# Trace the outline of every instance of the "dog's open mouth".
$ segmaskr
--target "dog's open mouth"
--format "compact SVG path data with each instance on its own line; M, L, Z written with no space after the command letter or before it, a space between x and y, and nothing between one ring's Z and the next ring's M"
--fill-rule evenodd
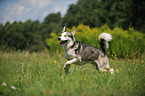
M68 40L65 40L59 43L61 44L59 45L64 46L67 42Z

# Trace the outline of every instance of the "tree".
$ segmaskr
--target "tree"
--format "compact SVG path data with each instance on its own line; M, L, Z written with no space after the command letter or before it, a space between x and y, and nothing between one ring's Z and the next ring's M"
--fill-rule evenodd
M44 24L48 24L49 25L51 23L59 23L61 19L61 15L58 11L58 13L55 14L55 13L50 14L46 17L45 18L43 22Z
M145 32L145 13L144 15L145 9L145 1L143 0L80 0L76 3L78 4L71 4L66 14L63 19L62 24L63 25L65 25L69 27L76 26L80 23L82 23L91 27L99 27L105 24L106 22L111 28L116 27L122 27L123 29L127 29L130 27L134 27L134 28L143 32Z

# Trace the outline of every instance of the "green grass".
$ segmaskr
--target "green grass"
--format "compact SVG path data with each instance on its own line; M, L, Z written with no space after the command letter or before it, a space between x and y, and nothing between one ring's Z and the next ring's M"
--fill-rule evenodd
M18 52L14 52L6 53L0 52L0 95L3 96L144 96L145 94L145 58L140 59L126 60L119 60L114 57L110 58L110 66L114 68L115 72L113 75L109 73L95 71L92 65L88 64L88 65L81 66L75 65L71 65L70 72L70 74L66 75L65 75L63 70L62 69L63 66L65 62L65 58L64 58L63 54L50 55L47 53L40 53ZM11 86L15 86L16 90L12 89ZM7 85L8 86L3 86L2 83L6 83Z

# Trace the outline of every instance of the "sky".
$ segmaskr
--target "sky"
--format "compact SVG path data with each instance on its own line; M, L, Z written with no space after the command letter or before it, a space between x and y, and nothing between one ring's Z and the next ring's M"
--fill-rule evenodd
M47 15L51 13L55 13L60 12L63 17L66 14L67 10L68 9L70 4L76 4L78 0L0 0L0 24L5 24L8 20L11 24L12 23L15 21L20 21L24 22L28 20L29 19L33 20L31 21L39 20L41 23Z

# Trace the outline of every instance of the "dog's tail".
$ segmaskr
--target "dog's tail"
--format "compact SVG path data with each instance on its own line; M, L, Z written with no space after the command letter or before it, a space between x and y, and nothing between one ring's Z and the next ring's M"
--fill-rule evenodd
M111 34L107 33L102 33L101 35L100 33L98 40L99 38L99 42L101 46L101 49L104 53L106 56L107 50L109 47L108 40L109 42L112 38Z

